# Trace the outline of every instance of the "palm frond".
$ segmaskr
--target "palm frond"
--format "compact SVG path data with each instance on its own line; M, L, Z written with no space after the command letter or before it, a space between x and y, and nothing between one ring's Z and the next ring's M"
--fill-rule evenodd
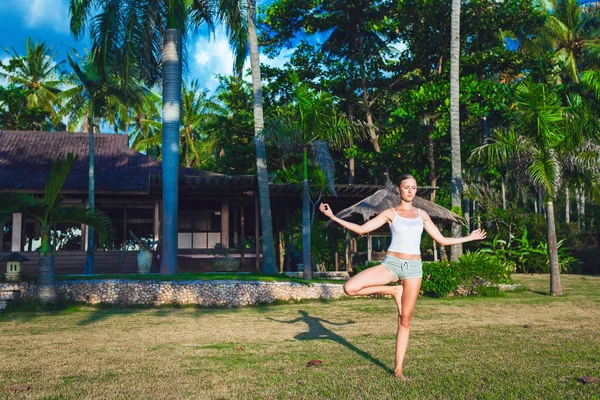
M532 164L528 167L528 171L534 185L546 191L550 196L554 196L557 187L560 179L560 169L559 164L553 151L539 151L537 154L535 159Z
M84 204L77 204L67 208L56 208L49 216L48 225L54 225L60 223L79 223L87 225L95 229L96 232L100 235L101 241L114 238L114 232L110 220L108 216L99 210L94 208L89 208Z
M219 0L218 13L219 20L225 24L227 35L234 54L234 71L237 75L241 76L244 64L248 54L249 49L248 34L248 18L252 18L255 22L255 15L254 8L256 4L255 0L249 0L254 2L251 11L244 6L245 1L241 0Z
M0 193L0 212L12 215L12 213L26 213L28 209L32 207L36 207L40 205L40 200L33 195L28 193L6 192L8 193Z
M316 140L311 143L311 149L314 155L314 160L315 162L323 172L325 175L327 183L329 187L329 191L335 196L337 196L335 189L335 163L329 151L328 147L327 142L320 140Z
M68 153L65 157L58 157L55 161L44 189L44 203L50 209L56 204L61 190L74 164L78 157L72 153Z

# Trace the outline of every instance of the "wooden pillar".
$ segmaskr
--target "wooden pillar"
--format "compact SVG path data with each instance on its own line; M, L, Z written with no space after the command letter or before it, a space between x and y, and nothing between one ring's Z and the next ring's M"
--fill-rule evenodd
M285 265L284 254L285 253L284 249L283 240L282 240L284 233L280 231L279 231L277 235L278 244L279 256L279 271L281 274L284 270Z
M285 252L284 263L284 271L291 271L291 257L293 250L293 245L291 235L288 235L287 239L288 243L288 244L287 248ZM285 226L288 227L289 225L289 221L290 217L289 208L285 208Z
M129 234L128 235L127 220L127 208L125 205L124 209L123 220L123 241L122 245L125 247L127 243Z
M276 239L276 258L279 272L283 272L283 258L282 243L280 231L280 212L279 210L274 213L275 220L273 228L274 232L273 232Z
M238 248L239 240L239 231L238 226L239 222L237 214L237 208L233 206L232 210L233 230L233 246L234 248Z
M80 249L81 251L85 251L86 249L87 238L87 234L86 229L87 231L87 225L83 224L81 224L81 240Z
M334 255L335 271L338 272L339 270L339 255L337 251L336 251Z
M369 263L372 259L372 237L370 233L368 233L367 236L367 260Z
M245 248L245 223L244 208L244 204L240 204L240 222L241 244L241 258L240 265L243 265Z
M153 229L154 235L154 239L153 239L155 242L159 240L160 236L160 207L159 200L155 200L154 206Z
M0 252L4 251L4 224L2 223L0 227Z
M229 206L229 199L223 199L221 206L221 243L224 248L229 248L229 213L230 215Z
M20 213L13 213L12 234L12 238L11 251L16 252L20 252L22 245L23 223L23 215Z
M351 243L349 234L347 230L344 230L345 240L345 244L344 248L345 252L344 255L345 267L347 271L350 271L351 267Z
M256 263L255 267L257 272L261 270L260 265L261 267L260 258L260 247L259 243L260 233L260 213L258 193L255 191L255 200L254 204L255 214L255 243Z

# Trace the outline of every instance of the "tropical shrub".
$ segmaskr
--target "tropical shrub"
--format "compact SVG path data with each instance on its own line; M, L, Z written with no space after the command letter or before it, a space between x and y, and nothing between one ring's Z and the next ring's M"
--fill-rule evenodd
M521 237L517 237L511 236L508 241L501 240L497 234L492 241L483 241L485 247L480 250L481 253L486 253L505 263L510 263L515 265L514 271L528 273L549 273L550 264L547 240L540 239L535 241L529 239L529 232L527 228L524 228ZM561 273L573 272L578 266L578 259L570 255L570 248L565 246L566 239L562 239L557 242L558 250L559 268Z
M455 290L460 282L460 275L457 266L458 263L452 262L427 262L423 264L423 279L421 289L425 296L434 297L444 297L446 296Z
M460 259L456 266L459 276L462 282L467 282L475 277L479 277L493 283L511 283L511 275L515 270L515 263L493 254L477 251L479 252L466 252Z

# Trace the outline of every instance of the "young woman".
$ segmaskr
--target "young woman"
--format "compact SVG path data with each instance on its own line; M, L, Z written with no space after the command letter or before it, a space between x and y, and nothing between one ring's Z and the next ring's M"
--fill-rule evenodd
M344 286L345 293L351 296L360 296L377 294L390 295L394 297L398 310L398 329L396 343L396 358L395 377L406 380L402 370L408 343L411 317L419 294L423 274L420 252L420 242L423 229L436 241L443 246L453 245L486 238L486 232L480 229L473 231L469 236L460 238L445 238L425 211L414 207L412 203L417 191L417 185L413 175L401 175L397 189L401 198L400 204L383 212L362 225L354 224L336 217L328 204L322 203L319 210L335 222L356 233L362 235L377 229L386 223L390 226L392 238L390 246L381 264L367 269L350 279ZM401 282L399 286L385 286L391 282Z

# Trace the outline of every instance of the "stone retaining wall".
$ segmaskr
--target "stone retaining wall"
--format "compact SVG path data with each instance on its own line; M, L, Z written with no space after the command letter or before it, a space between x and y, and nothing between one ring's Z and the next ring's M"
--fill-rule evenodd
M279 300L328 299L337 299L345 296L342 284L315 283L308 285L291 282L266 282L223 280L211 281L180 281L176 282L120 280L114 280L96 280L62 281L57 282L58 297L60 301L81 302L92 304L106 304L127 306L142 305L161 305L165 304L180 305L219 306L240 306L261 303L269 303ZM37 287L36 282L21 282L19 283L0 283L0 290L20 290L22 300L35 300Z
M321 279L344 280L349 279L349 275L347 271L334 271L318 272L314 271L313 274L313 278ZM283 275L290 277L299 278L303 278L303 272L283 272Z

